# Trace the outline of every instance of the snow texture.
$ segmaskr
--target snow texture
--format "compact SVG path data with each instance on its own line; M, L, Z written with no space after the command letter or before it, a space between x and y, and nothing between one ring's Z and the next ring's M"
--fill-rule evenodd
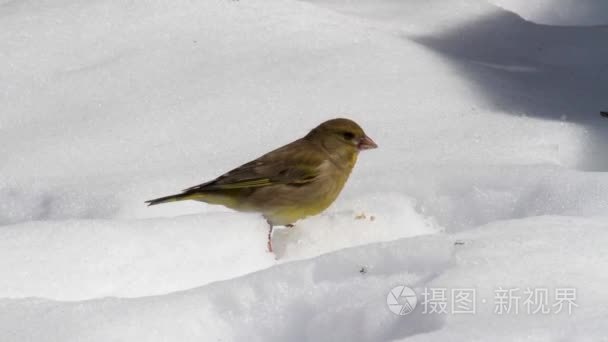
M405 341L603 341L608 334L608 275L608 173L608 121L598 113L608 109L608 9L602 0L519 0L339 0L141 1L135 2L56 0L0 1L0 312L0 341ZM203 182L299 137L324 120L341 116L354 118L381 147L362 153L344 192L326 212L274 233L275 254L266 252L266 223L261 217L190 201L147 207L142 202ZM425 313L421 302L409 316L394 315L387 306L387 293L396 286L407 285L421 295L427 288L475 289L477 305L474 315ZM576 288L576 306L572 313L497 314L494 299L498 288Z

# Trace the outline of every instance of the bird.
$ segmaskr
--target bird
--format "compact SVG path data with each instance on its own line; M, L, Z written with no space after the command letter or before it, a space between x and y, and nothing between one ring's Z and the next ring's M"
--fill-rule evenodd
M339 195L349 177L358 157L360 151L379 147L355 121L345 118L337 118L323 122L309 132L303 137L276 149L221 175L213 180L185 189L180 193L147 201L148 206L177 201L192 200L213 204L222 205L237 211L261 213L269 225L267 247L268 251L272 252L272 237L273 227L280 226L292 227L295 222L306 217L319 214L329 207Z

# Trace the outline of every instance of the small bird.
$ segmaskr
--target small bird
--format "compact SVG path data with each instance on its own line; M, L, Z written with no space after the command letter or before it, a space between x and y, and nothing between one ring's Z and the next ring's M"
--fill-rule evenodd
M274 226L279 225L293 227L293 223L303 218L321 213L334 202L345 184L356 162L360 150L377 148L376 143L366 135L361 127L350 119L338 118L324 122L310 131L307 135L228 172L211 181L185 189L181 193L146 201L149 206L163 203L187 200L194 200L214 204L219 204L238 211L261 213L269 225L267 248L272 253L272 231Z

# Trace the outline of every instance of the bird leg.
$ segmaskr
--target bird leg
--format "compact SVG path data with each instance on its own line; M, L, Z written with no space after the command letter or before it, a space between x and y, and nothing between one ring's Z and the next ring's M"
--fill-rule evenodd
M268 239L267 244L268 252L272 253L273 252L272 245L272 240L273 224L269 221L267 219L268 226L269 224Z

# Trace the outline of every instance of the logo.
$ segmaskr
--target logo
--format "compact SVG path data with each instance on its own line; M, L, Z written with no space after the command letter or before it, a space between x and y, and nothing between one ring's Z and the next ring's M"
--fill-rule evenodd
M393 287L387 295L386 302L388 307L390 311L397 315L406 315L412 312L415 308L417 304L417 296L414 290L404 285Z

